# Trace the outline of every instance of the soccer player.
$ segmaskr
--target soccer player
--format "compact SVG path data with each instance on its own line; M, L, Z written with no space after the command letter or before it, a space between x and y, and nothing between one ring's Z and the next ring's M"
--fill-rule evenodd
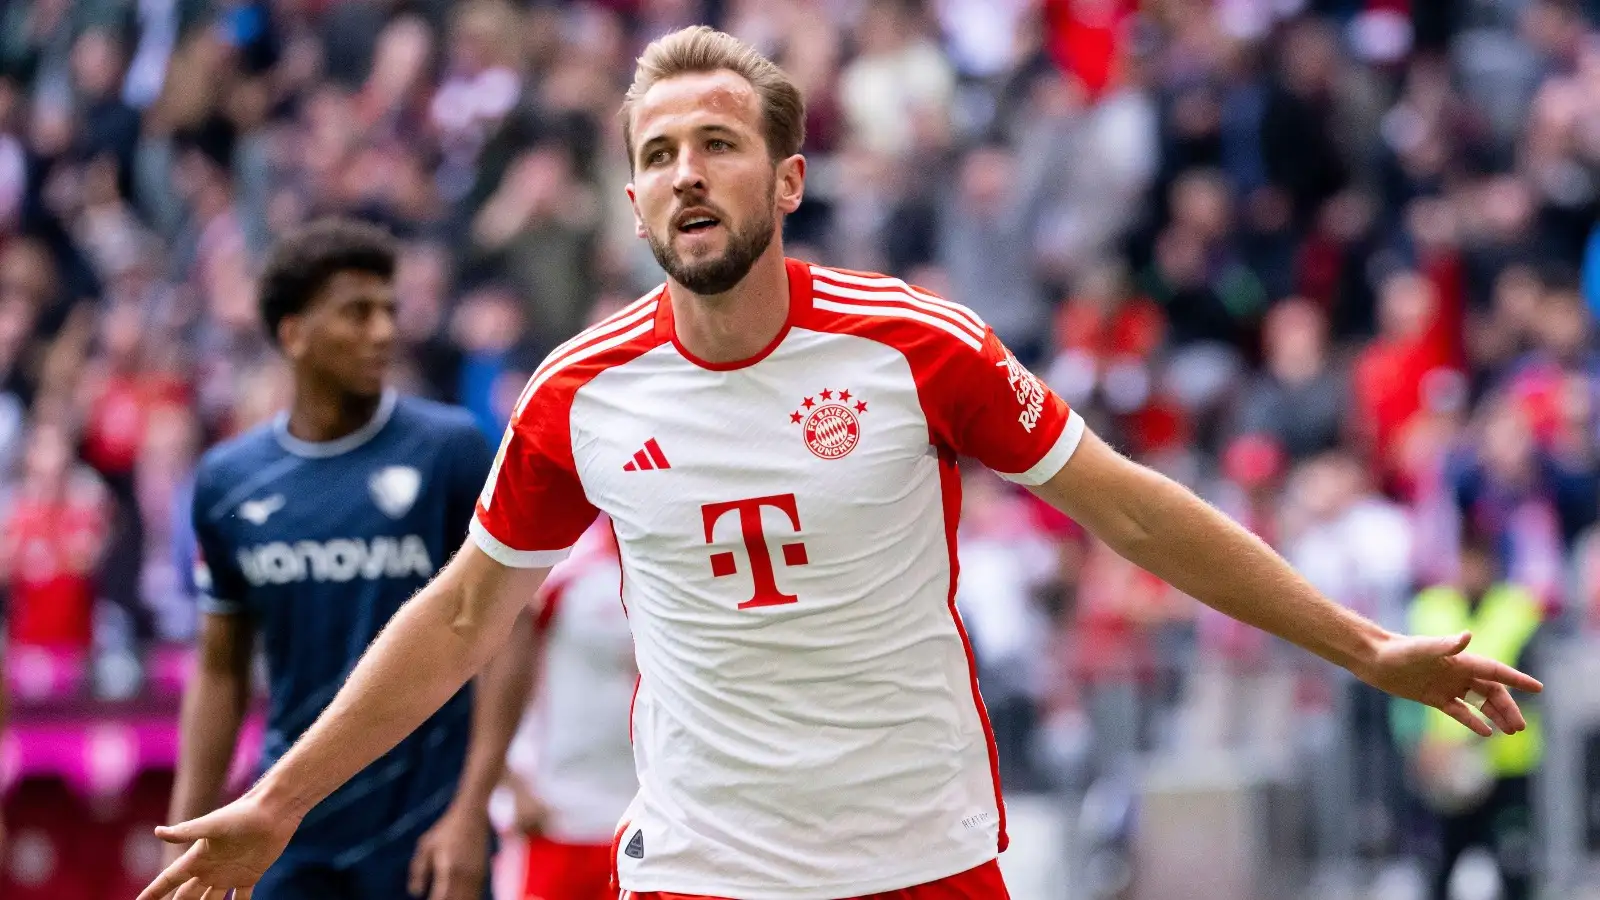
M253 884L316 803L423 720L503 645L518 610L601 510L614 524L641 680L632 716L639 792L622 822L615 859L621 888L639 898L1004 898L996 857L1007 841L993 748L953 596L957 584L958 456L973 457L1063 510L1120 553L1192 596L1344 666L1377 687L1437 707L1482 734L1494 724L1510 732L1525 726L1507 686L1536 691L1538 682L1498 662L1463 652L1470 636L1415 638L1389 632L1324 598L1266 546L1182 487L1114 452L1009 353L971 311L891 278L841 271L784 258L780 225L804 195L803 100L785 74L748 45L704 27L669 34L645 49L623 108L636 225L669 275L665 285L553 351L524 389L477 508L466 548L394 618L317 723L246 795L216 813L157 832L168 841L201 841L152 883L143 900L182 885L180 900Z
M269 701L264 764L280 758L330 702L362 653L408 599L431 578L464 536L492 454L466 411L400 396L385 384L395 346L394 249L386 232L364 223L327 219L286 236L275 247L261 277L259 303L266 327L293 369L293 400L286 414L207 453L197 472L192 515L201 557L196 580L203 594L198 667L183 702L181 751L170 811L175 822L206 813L219 799L250 694L253 647L260 637L268 666ZM428 720L411 735L306 814L281 860L262 876L256 892L262 899L404 897L408 886L438 900L474 900L485 895L489 852L487 799L499 776L518 712L512 668L528 655L511 652L481 680L476 698L459 684L431 699Z
M543 585L534 620L536 698L512 746L506 774L516 800L516 823L527 836L523 900L615 900L616 892L610 889L612 843L617 822L637 791L630 737L629 712L637 675L629 626L618 596L621 569L609 523L598 521Z

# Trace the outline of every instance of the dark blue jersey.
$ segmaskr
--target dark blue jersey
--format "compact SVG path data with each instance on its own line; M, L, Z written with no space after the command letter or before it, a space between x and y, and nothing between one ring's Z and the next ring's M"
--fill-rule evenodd
M269 709L262 767L271 766L324 710L373 639L400 607L426 583L463 541L491 461L491 450L466 410L388 393L372 423L336 442L308 443L289 436L284 418L216 447L200 462L192 510L201 564L195 570L205 612L250 616L261 639L269 675ZM287 852L345 866L396 843L408 846L448 806L464 764L470 726L470 691L464 690L396 748L352 779L307 816Z

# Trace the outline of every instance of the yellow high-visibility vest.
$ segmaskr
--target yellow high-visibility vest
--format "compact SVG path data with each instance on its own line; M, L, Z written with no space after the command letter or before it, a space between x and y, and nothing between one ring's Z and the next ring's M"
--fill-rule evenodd
M1409 612L1409 628L1414 634L1446 637L1467 630L1473 635L1469 651L1514 666L1543 620L1540 606L1529 591L1511 584L1497 584L1486 593L1474 615L1466 596L1454 587L1441 586L1426 589L1414 599ZM1540 763L1543 750L1542 727L1536 710L1524 710L1528 728L1512 736L1497 732L1487 740L1488 762L1493 772L1502 777L1526 775ZM1431 738L1457 743L1483 740L1445 713L1429 707L1426 711L1426 734Z

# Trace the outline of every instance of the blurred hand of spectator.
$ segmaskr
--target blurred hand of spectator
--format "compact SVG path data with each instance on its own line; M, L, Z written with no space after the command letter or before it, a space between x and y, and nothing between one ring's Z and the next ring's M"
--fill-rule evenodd
M425 81L434 51L434 35L425 20L413 15L403 15L389 22L378 37L373 64L360 97L361 118L368 128L387 126L392 136L401 137L400 130L418 124L410 120L412 109L428 86Z
M547 146L529 151L515 161L498 189L492 194L475 221L474 236L480 245L492 249L501 247L521 231L547 221L558 219L583 225L592 224L598 213L596 199L588 185L576 179L569 155L561 146Z
M435 94L430 109L433 122L447 149L473 151L489 129L514 108L522 94L516 10L500 0L473 0L455 8L453 15L446 73Z
M600 225L600 206L593 187L577 176L570 148L554 142L535 146L516 159L473 223L474 255L483 261L487 272L508 283L522 301L529 337L534 345L552 346L579 330L584 317L598 293L597 258L593 247Z

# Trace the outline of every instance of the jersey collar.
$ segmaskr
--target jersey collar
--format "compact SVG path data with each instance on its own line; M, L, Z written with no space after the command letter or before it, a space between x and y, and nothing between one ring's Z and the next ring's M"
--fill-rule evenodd
M812 304L811 277L808 264L792 258L785 258L785 264L789 288L789 306L785 323L771 342L754 356L745 359L722 363L715 363L703 360L692 354L680 341L676 332L670 292L663 288L657 310L655 335L659 341L672 343L682 357L700 368L716 371L736 370L752 366L760 362L773 352L786 338L790 330L810 311Z
M365 444L378 434L392 417L398 400L398 393L392 388L384 390L378 409L370 420L359 429L335 440L318 442L306 441L292 436L288 430L289 415L287 411L279 413L273 424L274 433L280 445L291 454L305 458L330 458L349 452Z

